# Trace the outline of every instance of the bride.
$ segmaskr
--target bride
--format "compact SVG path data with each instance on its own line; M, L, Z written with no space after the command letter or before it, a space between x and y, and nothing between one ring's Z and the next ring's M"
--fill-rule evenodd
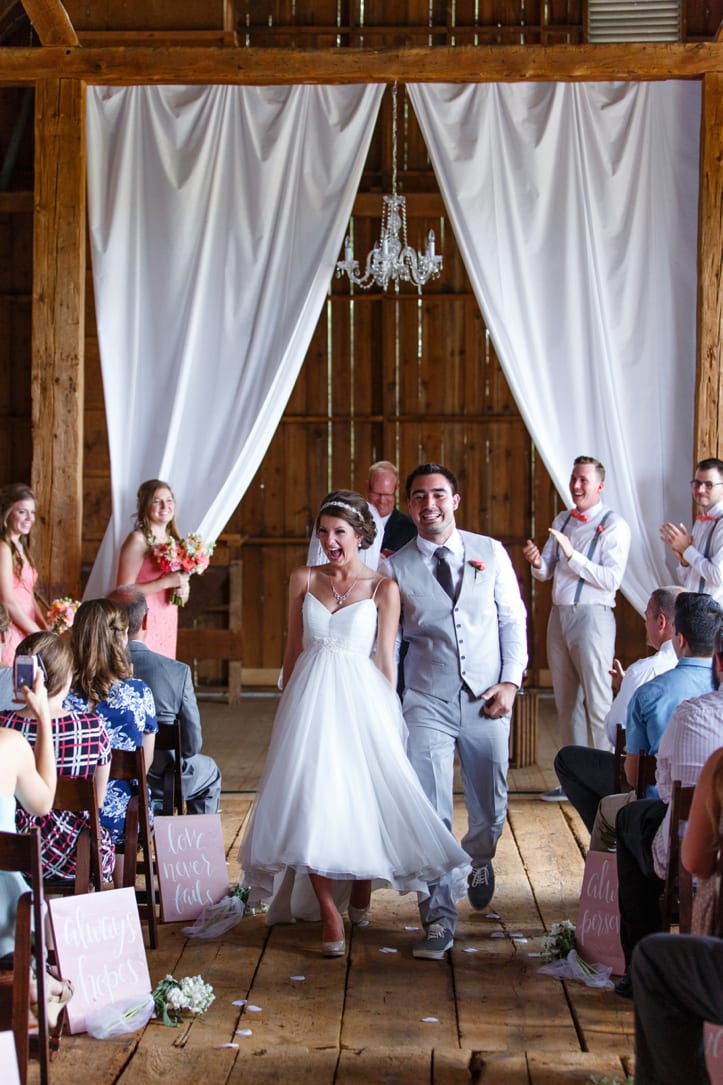
M366 502L359 494L341 489L325 497L315 524L328 564L294 569L289 582L288 634L283 666L284 691L275 719L267 760L251 818L239 857L252 902L269 901L267 924L297 919L322 919L322 952L326 957L345 954L344 924L339 909L346 907L352 924L366 922L372 888L388 887L427 895L427 883L454 870L460 898L465 894L469 859L426 799L405 753L406 730L395 688L394 645L399 624L400 598L397 583L362 564L358 552L372 544L376 529Z

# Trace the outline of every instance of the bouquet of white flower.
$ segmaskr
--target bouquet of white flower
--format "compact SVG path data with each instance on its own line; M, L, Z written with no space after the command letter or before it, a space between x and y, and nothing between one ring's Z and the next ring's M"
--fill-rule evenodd
M152 993L156 1014L165 1025L173 1027L181 1023L184 1014L198 1015L206 1012L215 998L212 987L204 982L201 976L185 977L179 981L169 974L156 987Z

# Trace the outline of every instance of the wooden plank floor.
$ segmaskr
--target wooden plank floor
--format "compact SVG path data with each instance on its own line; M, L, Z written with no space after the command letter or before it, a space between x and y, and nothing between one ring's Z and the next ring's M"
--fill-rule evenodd
M592 1075L623 1078L632 1065L632 1005L612 994L563 983L537 973L542 936L555 920L575 918L587 833L569 805L540 803L537 792L555 782L550 764L556 747L553 702L542 699L537 766L510 772L509 818L495 861L497 890L490 914L475 913L463 902L454 950L447 962L414 961L410 948L420 936L415 898L387 892L375 894L371 925L347 931L347 957L329 960L319 957L320 925L300 924L267 928L261 916L247 918L212 943L186 939L179 925L162 925L159 949L147 954L153 983L169 972L179 977L201 973L217 995L209 1012L185 1029L168 1029L155 1022L126 1038L100 1042L86 1036L66 1037L51 1070L52 1085L77 1085L79 1075L93 1085L143 1085L171 1081L176 1085L260 1085L293 1082L299 1085L460 1085L471 1081L492 1085L546 1085L589 1081ZM220 761L224 780L222 811L231 882L238 880L237 849L262 767L276 699L269 696L244 697L240 705L203 702L205 750ZM461 796L457 802L457 833L465 827ZM40 1080L34 1065L30 1081Z

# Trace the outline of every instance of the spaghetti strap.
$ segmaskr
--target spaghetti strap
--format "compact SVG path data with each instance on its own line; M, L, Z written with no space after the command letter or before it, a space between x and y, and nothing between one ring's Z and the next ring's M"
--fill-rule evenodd
M374 601L378 588L387 578L382 576L380 577L375 586L371 597L370 597L372 601Z

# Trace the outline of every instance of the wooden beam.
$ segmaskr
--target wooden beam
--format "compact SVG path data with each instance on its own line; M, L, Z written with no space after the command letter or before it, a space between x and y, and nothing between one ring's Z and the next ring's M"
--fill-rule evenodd
M66 10L60 0L22 0L22 5L36 32L43 46L60 46L77 47L79 43L74 29Z
M723 403L723 384L721 346L723 338L723 279L721 266L723 250L723 74L715 73L704 76L702 101L699 210L698 353L695 404L694 445L693 456L694 462L709 456L723 457L723 428L721 414Z
M81 557L84 376L84 337L86 221L85 93L80 81L50 80L37 83L35 105L35 192L32 341L32 482L38 501L40 527L36 561L51 597L67 594L79 598Z
M462 83L548 81L640 81L697 78L710 71L723 71L723 43L708 42L692 44L653 44L449 47L380 50L338 49L317 50L166 46L82 48L0 48L0 84L29 85L38 80L57 77L82 79L90 83L110 85L165 84L246 84L253 85L336 84L405 82Z

